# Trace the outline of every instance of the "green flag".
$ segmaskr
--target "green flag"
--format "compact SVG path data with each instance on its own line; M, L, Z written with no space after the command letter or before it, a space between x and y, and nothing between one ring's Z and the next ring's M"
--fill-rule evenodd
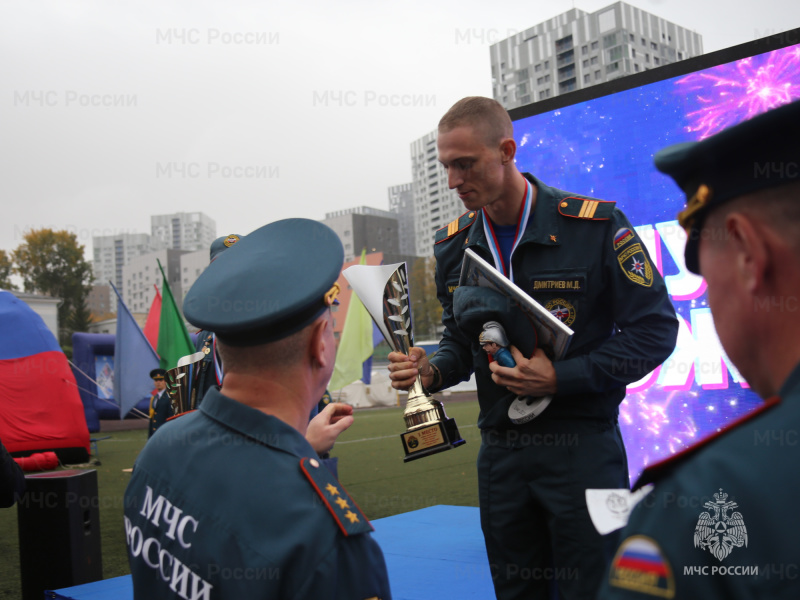
M194 353L195 349L185 325L181 314L177 306L161 264L157 261L163 277L162 294L162 301L160 317L160 324L157 347L157 352L160 358L160 367L167 370L175 367L181 357Z
M362 366L365 361L370 358L373 352L372 333L372 321L368 312L354 291L351 295L340 343L338 348L334 370L331 381L328 387L329 390L338 390L362 378L363 373ZM361 256L360 265L366 265L366 249L364 249Z

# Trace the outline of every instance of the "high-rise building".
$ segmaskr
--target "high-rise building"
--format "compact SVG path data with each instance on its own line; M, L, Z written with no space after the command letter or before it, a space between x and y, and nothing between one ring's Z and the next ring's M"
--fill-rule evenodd
M694 32L623 2L617 2L592 13L573 9L492 45L490 51L493 93L495 99L509 109L675 62L702 54L702 37Z
M366 248L367 253L383 252L385 261L392 262L403 260L399 248L398 232L399 228L397 216L391 212L365 206L361 206L325 214L325 218L321 222L327 225L337 234L343 245L346 262L360 256L363 249Z
M207 250L216 237L216 222L202 212L194 212L188 213L180 212L166 215L151 215L151 235L158 248L165 248L189 251Z
M98 236L92 237L93 252L94 258L92 263L94 276L98 285L107 285L110 280L118 289L122 289L122 268L133 258L149 252L153 250L150 240L150 235L137 233L124 233L115 235Z
M208 265L210 261L209 254L209 248L192 252L181 255L180 260L180 273L181 293L180 297L176 297L176 301L182 304L189 290Z
M396 216L398 223L398 228L399 250L402 255L415 256L417 253L415 233L413 207L414 203L412 182L393 186L388 189L389 211Z
M148 313L155 294L155 284L163 296L162 284L163 278L158 265L159 260L166 276L172 293L180 310L182 306L183 293L181 259L188 252L179 250L163 249L133 258L123 269L123 287L121 292L126 305L132 313Z
M618 2L592 13L573 9L490 46L490 56L494 98L509 109L702 54L702 37L698 34L623 2ZM456 193L448 188L446 171L438 161L436 142L438 131L434 131L411 143L413 209L416 252L417 256L432 256L435 232L462 214L465 210Z
M107 285L110 280L122 294L123 286L123 268L134 258L150 252L154 250L149 234L137 233L123 233L115 235L97 236L92 237L93 255L93 261L92 266L96 285ZM108 310L110 312L116 312L116 295L110 292Z
M438 129L411 143L413 211L416 251L417 256L432 256L436 231L461 215L465 210L455 191L449 189L447 172L438 160L437 143Z

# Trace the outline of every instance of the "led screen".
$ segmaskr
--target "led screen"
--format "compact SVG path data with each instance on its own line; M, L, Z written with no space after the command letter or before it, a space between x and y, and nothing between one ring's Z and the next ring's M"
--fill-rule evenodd
M518 148L517 161L520 170L531 172L547 184L572 192L617 202L640 234L665 282L681 323L677 346L672 356L646 379L629 386L627 398L620 407L620 424L626 441L632 482L646 465L675 452L717 430L761 403L726 357L718 341L706 299L705 281L685 270L683 259L685 234L674 219L686 200L673 181L653 168L653 153L668 145L705 138L729 126L800 97L800 44L754 55L525 117L516 116L525 109L512 111ZM762 165L756 168L769 169L773 165Z

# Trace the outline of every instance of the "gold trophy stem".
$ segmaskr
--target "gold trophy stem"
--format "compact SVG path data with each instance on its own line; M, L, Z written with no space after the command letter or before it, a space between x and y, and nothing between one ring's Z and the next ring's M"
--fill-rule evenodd
M409 431L415 429L420 428L435 422L443 421L447 419L442 403L431 396L423 386L419 374L415 382L408 392L408 397L404 414L406 425Z

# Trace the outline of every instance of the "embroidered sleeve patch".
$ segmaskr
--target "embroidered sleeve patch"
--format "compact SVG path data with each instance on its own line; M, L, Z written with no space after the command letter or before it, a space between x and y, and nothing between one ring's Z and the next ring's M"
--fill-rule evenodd
M370 532L374 530L371 524L330 471L315 459L306 457L300 460L300 468L333 517L342 533L347 536Z
M634 535L623 541L612 562L609 574L609 586L631 590L661 598L670 599L675 597L675 582L671 566L657 543L651 538L640 535Z
M635 236L632 230L628 228L621 228L615 233L613 243L615 252L623 246L635 238Z
M645 252L640 243L636 243L622 251L617 256L618 262L622 270L630 281L644 287L650 287L653 282L653 269L649 261Z

